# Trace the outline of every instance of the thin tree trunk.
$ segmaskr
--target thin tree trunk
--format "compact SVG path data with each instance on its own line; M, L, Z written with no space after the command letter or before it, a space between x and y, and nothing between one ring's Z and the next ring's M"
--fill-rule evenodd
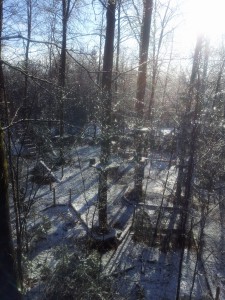
M184 127L183 132L185 140L188 141L187 134L187 129L193 127L189 139L188 147L189 151L187 152L188 156L187 173L184 180L183 168L182 170L183 180L182 184L184 184L185 191L184 192L184 197L182 203L183 204L180 222L181 232L180 247L181 245L181 255L179 263L179 271L176 298L178 300L180 296L180 288L182 276L182 270L184 254L186 238L187 227L189 210L191 199L192 187L192 183L194 171L194 165L197 142L198 132L199 128L197 122L200 116L202 93L201 95L202 90L200 77L199 73L200 69L200 62L203 42L203 38L200 36L197 41L194 58L192 71L188 93L188 100L186 108L186 113L184 123ZM187 112L190 112L192 103L195 99L195 107L194 114L192 119L187 119L188 115ZM184 148L182 148L182 161L185 162L185 156L186 152ZM178 196L181 197L181 194Z
M11 138L10 129L7 129L7 134L8 146L7 151L9 151L8 155L9 159L9 170L11 179L12 189L13 197L12 195L13 200L15 216L16 238L16 259L13 257L12 259L16 261L16 264L14 261L14 266L17 265L17 277L21 290L23 287L23 281L22 258L21 233L20 218L20 214L18 198L16 194L16 187L18 183L15 178L15 170L13 170L13 166L11 152ZM3 110L0 110L0 128L2 124L9 125L9 116L8 105L5 92L5 83L3 70L1 61L0 64L0 108ZM6 167L3 163L6 164L6 157L3 146L3 140L2 143L0 156L0 159L2 159L2 164L0 166L0 180L3 180L7 170L5 169ZM2 34L3 10L3 1L0 1L0 38ZM5 204L3 203L0 209L0 213L2 212L7 220L9 212L4 212L4 209L8 209L8 203ZM6 192L0 192L0 197L3 197L1 201L8 201L8 195L4 194ZM1 60L2 47L1 40L0 43L0 58ZM0 188L3 188L3 183L0 183ZM0 227L3 233L5 231ZM13 253L14 256L14 249L12 249ZM8 183L8 176L7 178L7 185ZM3 132L1 132L1 133L3 137ZM3 219L0 217L1 221ZM11 237L9 235L9 240ZM1 271L1 265L0 268ZM1 287L0 290L1 293Z
M198 243L197 249L196 260L194 271L191 288L190 291L189 299L191 300L195 282L198 271L199 266L202 261L203 248L204 238L204 231L206 222L206 218L207 212L206 214L207 209L206 205L203 203L202 202L201 213L200 228L199 232Z
M169 0L162 20L162 26L159 38L159 40L156 51L156 41L154 41L153 54L153 67L152 76L151 89L149 102L148 111L148 117L151 122L153 121L153 109L155 101L155 94L158 80L159 66L159 56L163 40L164 36L164 32L166 27L167 19L167 15L169 11L171 1ZM155 10L156 12L156 8L155 6Z
M103 23L104 10L102 10L101 21L101 25L99 39L99 52L98 65L97 80L97 84L100 85L101 81L101 73L102 57L102 46L103 42L102 44L103 36L103 25L104 21Z
M120 20L121 16L120 17L121 13L121 0L118 0L118 19L117 23L118 21L117 28L117 44L116 51L117 49L116 58L116 75L117 77L115 81L115 91L117 94L118 90L118 78L119 70L120 48L120 42L121 30L120 28L121 24Z
M153 4L153 0L143 0L143 17L141 31L141 36L139 54L139 65L138 72L137 85L136 98L136 102L135 109L136 107L137 117L139 117L141 123L144 115L144 101L146 85L147 69L148 54L150 35L151 20Z
M60 119L59 133L61 141L60 142L60 163L63 163L64 159L63 154L63 146L64 124L64 103L66 79L66 54L67 48L66 50L67 44L67 29L70 10L70 0L62 0L62 41L60 58L59 79L59 104L60 102L59 109L59 121Z
M167 89L169 77L169 73L172 60L173 49L174 41L174 36L173 34L172 43L170 54L169 61L167 67L165 82L163 89L162 104L163 110L165 106L165 102L167 91Z
M139 63L137 83L136 100L135 106L136 114L138 119L137 123L137 127L141 127L143 123L144 113L144 101L146 85L147 71L147 65L149 44L150 34L151 21L153 5L153 0L143 0L143 17L142 21L141 34L139 56ZM143 194L142 187L143 175L144 177L143 170L143 166L141 160L143 149L143 143L142 138L140 134L137 129L136 140L136 157L135 179L135 183L134 187L137 199L137 201L141 201Z
M16 266L13 245L11 233L9 210L8 187L8 182L7 165L5 153L3 143L3 133L0 127L0 227L1 231L0 238L0 299L9 300L16 299L14 300L20 299L20 295L17 288L17 283Z
M0 232L0 295L0 299L9 300L13 299L18 300L22 298L17 288L17 280L16 265L14 253L10 222L9 208L8 187L8 183L7 164L4 146L3 143L3 133L2 129L1 124L3 120L3 115L0 115ZM2 67L2 63L0 61L0 105L4 105L5 101L5 97L4 76ZM0 39L2 35L3 13L3 0L0 0ZM2 45L0 40L0 59L1 61Z
M191 124L190 115L191 108L193 101L196 84L196 79L200 65L201 52L202 48L202 36L200 36L197 41L194 55L193 60L193 64L188 91L185 110L183 121L179 135L178 145L179 157L179 163L177 180L176 195L176 201L179 203L181 199L182 189L184 182L185 175L184 177L185 159L186 151L188 140L188 133L187 131Z
M62 137L64 133L64 122L63 124L64 116L64 101L63 97L64 95L65 81L66 73L65 75L66 65L66 54L67 34L67 23L68 19L67 12L67 5L69 5L66 0L62 0L62 45L60 59L59 79L59 84L60 92L59 90L60 97L59 95L60 101L60 137Z
M218 103L220 102L222 98L221 89L221 83L224 70L225 62L225 58L222 62L218 75L216 85L215 92L215 96L213 100L212 108L213 110L216 105L216 101ZM225 115L225 109L224 111L224 117Z
M100 172L99 179L98 197L99 205L99 229L101 233L105 233L108 231L107 212L107 177L108 173L106 168L109 161L110 151L111 120L112 98L112 75L113 61L114 45L115 23L115 19L116 1L112 0L108 0L106 19L107 19L106 36L104 52L103 64L102 87L102 133L103 139L101 145L101 151L100 160L102 168Z
M27 118L29 118L30 110L28 103L28 94L27 96L28 88L28 77L29 61L29 57L30 43L31 35L32 17L32 0L28 0L26 1L27 17L27 40L26 44L25 61L25 70L24 89L24 105L25 113L24 117Z

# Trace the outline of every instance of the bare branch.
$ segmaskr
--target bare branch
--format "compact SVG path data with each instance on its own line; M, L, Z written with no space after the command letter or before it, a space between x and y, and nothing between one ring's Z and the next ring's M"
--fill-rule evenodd
M16 125L17 124L21 123L38 122L44 123L53 122L57 123L61 122L59 120L45 119L20 119L20 120L13 122L12 122L7 126L6 126L1 129L4 131Z

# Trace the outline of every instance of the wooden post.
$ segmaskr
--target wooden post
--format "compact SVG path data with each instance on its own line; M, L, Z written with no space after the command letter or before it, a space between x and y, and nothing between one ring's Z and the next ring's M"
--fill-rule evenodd
M70 188L69 190L69 205L71 208L72 204L72 192Z
M61 171L61 176L63 179L64 173L64 166L62 164Z
M220 291L220 287L217 287L216 291L216 295L215 300L219 300Z
M56 206L56 199L55 188L53 188L53 206Z
M89 166L93 166L96 162L96 159L94 158L90 158L89 161Z

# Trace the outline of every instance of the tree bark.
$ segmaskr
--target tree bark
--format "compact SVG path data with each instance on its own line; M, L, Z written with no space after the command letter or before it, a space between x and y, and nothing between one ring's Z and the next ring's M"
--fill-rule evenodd
M4 300L21 299L20 293L18 292L17 285L17 279L16 268L11 230L10 221L9 208L8 187L8 183L7 164L3 141L3 132L0 123L0 299ZM0 62L0 105L4 106L5 100L5 95L4 76L3 72L2 63ZM0 39L2 35L3 13L3 0L0 0ZM1 60L2 45L0 40L0 60ZM3 120L3 116L1 113L0 118L1 124Z
M27 39L26 43L25 62L25 70L24 89L24 101L23 105L24 107L25 113L23 117L25 118L29 118L30 113L31 113L27 97L28 99L27 91L28 93L28 77L29 63L29 59L30 41L31 37L32 21L32 0L27 0L26 6L27 12Z
M59 91L60 97L59 95L60 101L60 137L62 137L64 133L64 125L63 121L64 117L64 101L63 97L64 95L65 81L66 73L65 75L66 65L66 55L67 35L67 30L68 14L68 10L70 2L69 0L67 4L67 0L62 0L62 45L60 57L59 79L59 83L60 93Z
M144 101L146 85L147 67L148 54L150 35L151 20L153 5L153 0L143 0L143 15L141 31L140 47L139 52L139 65L138 72L137 85L136 98L136 102L135 109L136 107L137 116L141 119L143 119L144 113Z
M102 86L102 137L101 150L100 161L102 168L100 172L99 179L98 197L99 205L99 229L101 233L105 233L108 231L107 212L107 177L108 173L106 167L109 161L110 151L111 120L112 98L112 74L113 62L114 44L115 24L115 20L116 0L108 0L107 10L106 17L107 22L106 29L106 38L105 43L103 63Z
M21 298L17 288L17 280L15 259L12 240L11 231L9 211L8 186L7 166L5 153L3 143L3 133L0 127L0 231L1 229L0 238L0 299L9 300L15 299L16 300Z
M139 63L137 83L136 100L135 106L136 114L138 119L137 123L137 127L141 127L143 123L144 113L144 101L146 85L147 69L147 64L150 34L151 21L153 5L153 0L143 0L143 17L142 21L141 34L139 56ZM144 174L143 171L143 166L141 162L142 153L143 148L142 144L143 144L142 138L140 134L137 129L135 138L136 140L136 158L135 179L134 188L137 200L140 201L142 197L142 183Z
M202 83L204 78L200 78L200 63L202 56L202 52L203 38L204 37L200 36L197 41L193 60L193 64L189 87L188 92L188 96L185 113L182 133L186 142L181 143L181 154L179 171L178 176L177 189L176 191L177 201L181 201L181 189L184 185L184 196L181 203L182 205L182 212L180 217L181 239L181 255L179 263L179 270L177 290L176 297L177 300L180 298L180 289L182 273L182 269L184 254L186 237L188 220L190 203L191 203L192 185L193 178L194 174L194 167L198 133L199 128L198 124L198 120L200 116L201 107L202 91ZM194 113L192 119L190 116L191 106L195 100ZM188 157L187 168L187 174L184 174L184 163L186 159L186 155ZM192 129L191 132L188 137L188 129ZM189 149L187 151L185 147Z
M185 111L181 128L179 135L178 145L179 149L178 148L179 154L179 163L177 180L176 195L176 201L180 203L182 191L182 186L183 188L185 178L184 173L186 150L188 142L188 129L190 126L191 122L190 117L191 107L193 103L194 98L194 94L196 90L196 80L200 66L201 53L202 47L202 36L200 36L197 41L194 54L193 61L192 71L189 84L186 103Z
M118 80L119 70L120 54L120 47L121 31L121 27L120 29L121 23L121 0L118 0L118 15L117 34L117 38L116 55L116 75L117 77L115 81L115 92L118 93Z
M169 0L166 6L166 9L161 22L162 27L160 33L158 44L156 47L156 38L154 33L154 39L153 44L154 42L153 49L153 65L152 74L151 87L149 103L148 110L148 119L152 122L154 117L153 115L153 111L155 100L155 94L158 80L159 70L159 58L160 52L162 45L163 39L165 35L165 29L168 22L168 15L170 7L170 3L171 1ZM157 9L155 5L155 13ZM155 27L155 31L156 33L156 29Z
M60 119L59 134L61 139L60 144L60 162L62 165L64 161L63 152L63 146L64 124L64 99L65 95L66 77L66 54L67 48L66 50L67 44L67 29L70 11L70 6L71 0L62 0L62 37L61 52L60 57L59 76L59 80L58 78L59 86L59 121Z

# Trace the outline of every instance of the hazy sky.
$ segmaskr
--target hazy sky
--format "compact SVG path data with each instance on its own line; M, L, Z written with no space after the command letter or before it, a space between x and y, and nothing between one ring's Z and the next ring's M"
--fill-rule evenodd
M217 40L221 39L222 34L225 33L225 19L224 15L225 11L225 0L171 0L171 4L174 5L178 4L180 7L177 13L180 25L176 28L174 40L174 50L180 53L180 55L185 57L193 51L195 46L197 35L201 32L208 35L211 40L211 43L215 45ZM80 44L84 49L88 47L89 52L92 47L98 47L99 43L99 35L91 35L99 32L96 29L99 28L101 20L101 16L96 6L95 9L96 16L90 1L86 2L90 5L84 7L79 15L75 14L74 21L75 23L70 26L74 34L77 38L70 36L68 39L68 47L74 41L74 48L79 48ZM9 18L6 17L7 24L5 24L6 34L16 34L21 32L22 34L26 35L26 27L25 16L21 17L24 13L19 12L21 9L14 1L10 9L14 8L15 14ZM37 20L39 15L34 8L34 12L35 16L32 31L32 37L41 40L48 40L48 33L39 32L43 26L43 31L48 30L47 21L51 19L44 19L43 25L41 20ZM124 52L129 59L137 59L138 53L138 48L137 41L133 38L129 39L124 39L122 46L125 49ZM39 54L35 52L41 46L32 44L30 56L33 50L34 56ZM129 29L128 22L125 27L122 27L121 32L122 36ZM129 15L135 15L135 12L129 11L129 7L125 6L124 10ZM8 53L12 56L12 47L7 49ZM136 29L141 24L135 23L133 29ZM15 57L19 56L18 46L15 53ZM165 2L165 7L169 0L160 0L161 3ZM23 57L24 53L23 48L21 48L21 54ZM84 32L84 37L78 36ZM21 6L23 2L17 1ZM8 5L13 0L8 0ZM8 43L12 46L12 40ZM23 47L23 41L19 42ZM44 10L40 12L41 17ZM131 19L132 23L136 19ZM168 48L168 56L170 51ZM139 8L141 13L142 13L141 8ZM37 29L38 33L35 32Z
M182 51L194 45L196 41L197 35L202 33L207 35L210 39L213 44L217 42L224 35L225 31L225 19L224 15L225 11L225 0L180 0L182 6L183 18L183 24L179 27L177 31L177 37Z

